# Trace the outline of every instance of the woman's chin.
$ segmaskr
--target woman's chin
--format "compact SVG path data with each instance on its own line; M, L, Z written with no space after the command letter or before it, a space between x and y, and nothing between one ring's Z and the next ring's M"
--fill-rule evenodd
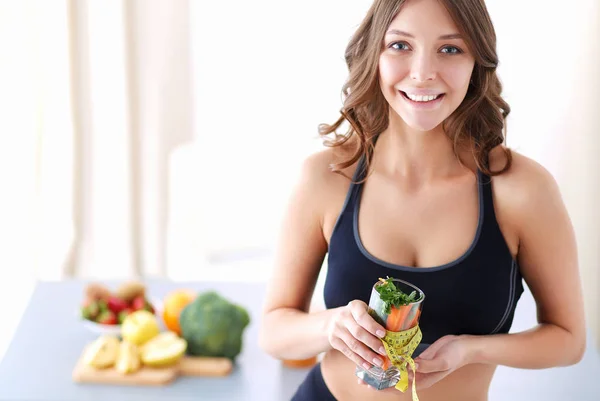
M412 130L420 132L428 132L433 130L437 128L441 122L439 121L417 121L405 120L407 126L411 128Z
M442 113L431 113L428 115L425 113L412 113L402 109L395 109L396 113L396 116L400 118L400 124L411 130L419 132L428 132L437 128L444 120Z

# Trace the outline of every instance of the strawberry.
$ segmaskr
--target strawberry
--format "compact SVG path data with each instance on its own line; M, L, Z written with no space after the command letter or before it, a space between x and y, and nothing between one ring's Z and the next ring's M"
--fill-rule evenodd
M155 310L151 303L143 296L139 296L135 298L134 298L132 302L131 307L134 311L141 310L145 310L155 314Z
M110 311L117 315L128 307L128 304L123 300L122 299L115 296L111 296L108 300L107 302L107 306Z
M113 325L114 325L118 324L118 320L116 314L111 311L104 311L97 317L96 322L100 324Z
M144 309L146 305L146 302L145 297L140 295L134 298L131 303L131 308L135 311Z

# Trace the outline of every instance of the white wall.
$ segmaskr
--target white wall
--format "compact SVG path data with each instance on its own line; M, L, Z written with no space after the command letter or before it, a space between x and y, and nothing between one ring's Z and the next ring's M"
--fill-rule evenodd
M230 265L239 259L250 258L252 264L242 263L236 273L252 279L264 279L270 270L269 257L279 226L279 219L301 160L321 145L317 137L317 124L336 121L341 104L340 90L345 78L344 47L371 2L363 0L350 2L339 0L320 1L310 0L298 4L273 0L259 0L250 2L192 2L190 15L192 29L195 115L195 142L174 152L172 157L169 240L169 273L178 277L216 275L202 267L205 263L214 264L224 260ZM247 266L257 266L250 272Z
M564 100L567 112L564 114L565 128L556 134L562 139L562 163L557 177L560 184L576 230L579 248L580 263L586 300L588 324L596 334L597 344L600 348L600 274L598 270L600 263L600 184L600 138L597 133L600 122L600 100L597 95L600 84L600 2L591 0L586 9L580 10L579 20L579 29L585 34L580 35L593 40L572 42L579 44L579 50L570 60L579 67L573 73L573 85L569 90L570 97Z
M600 103L597 93L600 86L600 28L600 3L596 0L576 0L566 5L561 1L529 0L517 3L494 0L487 0L498 35L498 49L501 62L499 73L505 85L505 96L512 108L508 126L508 144L518 151L538 161L551 171L558 182L575 228L578 243L580 266L585 295L587 319L600 344L600 321L598 316L600 309L598 266L600 262L600 216L597 206L600 201L600 167L597 156L600 152L600 139L597 134Z

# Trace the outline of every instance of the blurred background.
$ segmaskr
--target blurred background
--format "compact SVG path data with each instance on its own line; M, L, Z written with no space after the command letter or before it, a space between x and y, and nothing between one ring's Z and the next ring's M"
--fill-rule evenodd
M287 2L278 0L232 1L168 0L0 0L0 262L0 306L4 319L0 336L0 355L12 334L36 280L113 279L132 277L163 277L175 280L233 280L264 281L270 273L280 218L302 159L322 146L317 135L317 124L336 120L341 104L341 88L346 77L343 50L372 0L342 0ZM600 134L600 98L600 2L596 0L555 1L545 0L506 1L486 0L498 35L499 71L512 112L508 122L508 145L548 167L559 183L576 230L589 327L600 345L600 306L598 265L600 261Z

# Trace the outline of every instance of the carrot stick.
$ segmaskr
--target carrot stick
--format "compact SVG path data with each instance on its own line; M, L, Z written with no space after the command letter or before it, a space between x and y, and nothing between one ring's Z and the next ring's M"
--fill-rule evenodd
M407 330L413 327L414 327L415 317L419 318L418 317L418 313L419 309L417 306L413 306L410 312L406 318L402 326L402 330Z
M390 361L389 357L386 356L382 358L384 359L382 367L381 367L384 371L388 369L392 366L391 359Z
M398 308L391 306L391 312L388 316L387 321L387 329L395 332L400 331L403 324L411 309L411 305L403 305Z

